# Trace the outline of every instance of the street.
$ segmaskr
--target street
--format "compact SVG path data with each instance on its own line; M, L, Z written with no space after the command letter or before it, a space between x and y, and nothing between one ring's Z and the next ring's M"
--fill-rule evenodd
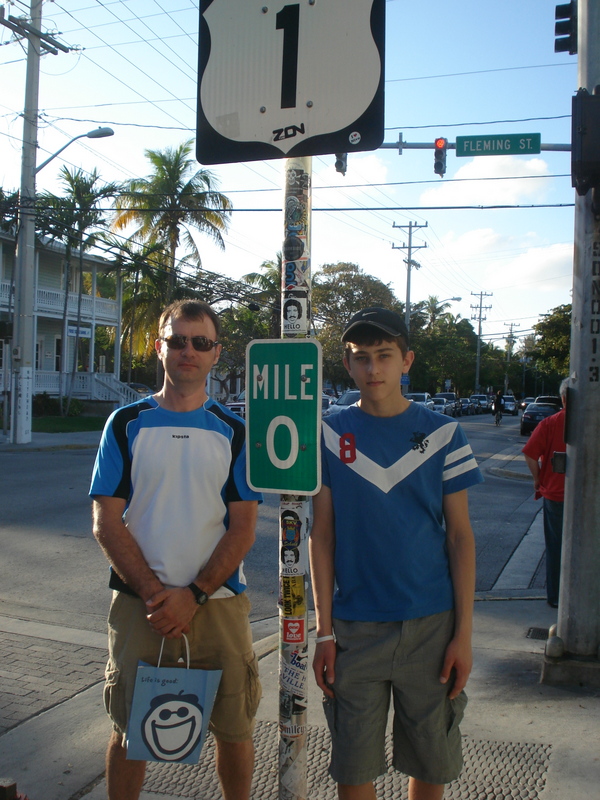
M91 533L90 503L87 493L95 453L91 450L58 450L49 452L0 452L0 467L3 477L0 493L0 545L4 554L0 565L0 597L3 615L49 622L100 632L105 630L105 618L110 599L107 562ZM469 491L471 516L477 542L477 590L490 590L531 523L540 506L534 500L530 482L496 477L485 473L485 482ZM253 621L277 616L278 564L278 513L279 495L265 495L265 501L260 508L256 542L245 563ZM527 440L519 435L518 417L505 417L500 428L494 427L491 415L458 418L480 463L510 446Z

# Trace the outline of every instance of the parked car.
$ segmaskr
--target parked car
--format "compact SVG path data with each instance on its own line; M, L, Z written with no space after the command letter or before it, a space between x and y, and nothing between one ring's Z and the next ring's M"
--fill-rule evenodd
M226 403L226 407L242 418L245 418L245 390L242 390L235 400L230 401ZM328 410L332 399L328 394L322 393L321 406L323 416Z
M531 403L535 402L535 398L533 397L525 397L519 401L519 408L524 411L526 407Z
M560 410L554 404L540 403L536 402L529 404L522 414L520 425L520 431L521 435L529 435L542 420L556 413Z
M329 405L327 411L322 412L324 417L338 412L357 402L360 398L360 390L347 390L334 402Z
M511 414L514 416L518 415L518 408L516 400L513 395L503 395L504 403L504 409L503 413L507 414Z
M154 395L155 391L146 385L141 383L133 382L127 384L128 386L139 394L141 398L145 398Z
M433 398L440 398L440 397L445 399L452 405L453 409L452 415L455 416L459 415L461 412L460 403L457 396L455 392L438 392Z
M469 416L478 413L475 404L468 398L460 398L459 402L461 406L461 414Z
M226 407L242 418L245 418L245 390L242 390L236 398L235 400L226 403Z
M559 411L562 409L562 402L560 396L539 396L535 398L535 404L539 403L555 405Z
M436 397L432 398L434 405L434 410L442 414L450 416L455 416L455 412L453 404L444 397L434 396Z
M434 406L433 401L430 394L426 392L411 392L404 395L405 399L409 400L413 402L421 404L425 407L433 410Z
M479 413L486 413L491 411L491 405L488 396L485 394L474 394L470 396L471 402L477 405L480 409Z

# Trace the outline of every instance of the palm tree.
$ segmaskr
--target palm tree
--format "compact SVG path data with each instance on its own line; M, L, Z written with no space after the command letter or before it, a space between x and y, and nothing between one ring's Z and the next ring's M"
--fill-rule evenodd
M232 208L230 200L216 190L216 179L209 170L195 170L196 162L189 156L192 152L192 139L174 148L167 148L163 150L146 150L145 155L152 164L153 172L145 178L133 179L127 184L125 193L117 199L114 226L115 230L121 230L132 224L138 225L136 236L149 244L162 243L168 255L169 293L172 297L176 274L176 252L181 243L185 246L187 254L200 266L201 260L191 229L207 234L220 248L225 249L222 233L227 230Z
M164 250L161 243L149 244L139 243L134 238L126 239L109 235L103 235L102 240L114 254L115 270L125 276L124 284L122 316L123 325L122 334L122 341L128 341L129 354L127 383L131 382L131 373L134 354L145 358L154 352L154 342L158 334L157 326L167 291L167 273L164 266L165 258Z
M114 197L120 190L119 184L115 183L100 184L100 177L95 168L90 174L80 169L70 170L64 165L58 174L66 192L62 197L46 192L39 194L39 209L36 221L38 232L64 242L66 250L65 257L65 294L63 310L63 331L62 346L63 358L67 359L67 340L68 304L72 252L75 247L79 249L79 279L77 321L73 363L65 413L68 414L78 360L79 334L83 288L83 253L94 245L97 239L97 230L105 225L104 211L98 207L102 200ZM66 372L61 365L61 377Z
M430 332L434 326L439 322L443 320L448 320L449 316L447 311L451 306L449 302L441 303L440 304L438 296L429 296L427 300L423 304L423 311L427 320L426 328Z
M258 303L270 306L269 338L279 338L281 334L281 291L282 253L278 252L275 259L264 261L259 268L263 272L255 272L243 275L241 279L260 290L253 297Z
M7 193L0 187L0 230L10 233L15 234L17 229L18 217L18 210L19 202L17 191Z

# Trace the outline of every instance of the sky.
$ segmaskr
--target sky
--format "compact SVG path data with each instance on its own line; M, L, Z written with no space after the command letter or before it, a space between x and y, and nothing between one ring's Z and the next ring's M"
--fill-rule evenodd
M434 175L432 149L380 149L349 155L346 176L335 172L333 155L313 157L312 271L324 264L349 261L390 285L401 301L406 298L406 249L409 223L413 222L413 258L422 266L411 270L411 301L460 297L449 310L470 320L483 304L482 336L501 347L511 329L517 338L528 335L542 314L571 301L574 215L569 152L542 151L539 155L459 158L449 149L445 178ZM37 189L62 193L57 177L61 165L99 171L105 181L125 181L151 172L144 151L176 146L195 137L199 14L197 0L47 0L42 6L42 28L71 49L70 53L46 54L41 59L39 107L38 164L73 138L98 126L112 126L115 136L100 140L79 139L37 175ZM386 4L385 88L385 142L432 143L439 135L454 143L456 136L540 133L542 144L570 143L571 98L577 88L577 57L554 52L554 0L505 0L501 3L388 0ZM235 208L222 252L205 238L198 239L204 269L239 280L281 251L283 236L283 160L208 166ZM19 186L25 78L25 44L0 25L0 187L14 190ZM31 1L1 2L7 16L27 16ZM499 205L519 208L484 208Z

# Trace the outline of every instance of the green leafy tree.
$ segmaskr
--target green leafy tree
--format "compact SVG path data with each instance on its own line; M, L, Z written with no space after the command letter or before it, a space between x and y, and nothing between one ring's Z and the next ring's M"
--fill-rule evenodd
M195 230L209 236L218 246L224 249L223 234L227 229L232 207L230 200L218 191L216 179L210 171L196 168L196 163L192 156L192 139L176 147L162 150L146 150L145 154L154 169L148 177L132 179L117 200L114 226L116 230L123 230L133 224L137 226L136 237L150 244L162 243L168 256L167 262L169 293L164 299L173 299L176 280L176 252L180 245L184 246L186 257L194 263L201 265L200 254L191 231Z
M261 272L255 272L244 275L241 279L260 290L255 295L256 302L269 308L269 323L268 338L279 338L281 334L281 291L282 253L278 252L274 260L264 261L260 266Z
M223 346L222 352L219 363L219 371L226 376L221 381L221 385L228 389L231 381L245 374L246 346L254 339L262 339L269 338L270 315L267 310L254 311L243 305L232 306L221 314L221 333L219 339Z
M450 380L453 390L466 397L472 390L474 384L476 361L477 337L469 321L454 317L450 314L446 314L430 326L425 326L422 330L411 331L411 347L415 350L416 357L411 372L411 386L420 391L428 391L433 394L444 389L446 380Z
M127 371L127 382L131 382L134 362L145 362L155 354L154 344L157 334L158 320L164 306L164 299L167 288L167 276L164 249L161 243L148 244L138 242L133 238L127 239L107 235L102 238L114 255L114 269L123 275L122 332L122 341L128 354Z
M452 305L448 302L440 303L437 296L429 296L423 304L422 312L426 318L426 327L428 331L431 331L439 322L446 321L452 316L448 314L448 310Z
M333 386L349 386L351 381L342 364L342 352L341 337L345 326L352 315L363 308L371 306L384 306L403 314L402 304L398 301L389 285L366 273L357 264L342 262L324 265L313 275L312 292L313 319L318 338L322 344L323 356L323 377L331 381Z
M544 316L541 321L533 326L536 336L536 343L532 353L539 371L547 375L565 376L569 373L571 330L571 316L572 308L571 304L565 304L552 309L549 314Z
M18 192L6 192L0 187L0 229L1 231L15 235L17 230L18 216Z

